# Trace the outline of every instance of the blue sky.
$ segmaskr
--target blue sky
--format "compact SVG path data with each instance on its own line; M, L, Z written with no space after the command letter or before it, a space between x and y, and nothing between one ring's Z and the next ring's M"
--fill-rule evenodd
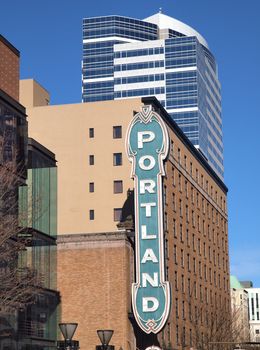
M229 236L231 272L241 279L254 281L254 287L260 287L260 227L258 219L260 218L260 166L259 162L260 140L259 136L260 118L258 103L260 99L260 26L259 22L260 4L259 0L192 0L109 0L84 0L47 0L43 2L32 0L1 1L0 32L21 51L21 78L34 78L51 92L51 102L54 104L80 102L81 98L81 41L82 37L81 26L83 17L112 14L124 15L142 19L155 13L162 7L163 13L176 18L192 26L206 38L219 66L219 75L222 87L225 163L225 182L229 189L228 205L229 209Z

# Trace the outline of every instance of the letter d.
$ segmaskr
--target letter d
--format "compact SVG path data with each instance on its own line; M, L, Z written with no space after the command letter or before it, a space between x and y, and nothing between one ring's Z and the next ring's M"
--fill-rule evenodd
M143 312L153 312L157 310L159 306L159 301L154 297L143 297ZM152 303L151 307L150 305L149 307L148 303Z

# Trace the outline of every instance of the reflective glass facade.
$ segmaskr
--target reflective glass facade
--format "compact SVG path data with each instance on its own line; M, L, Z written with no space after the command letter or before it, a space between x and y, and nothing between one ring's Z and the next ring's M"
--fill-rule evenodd
M116 16L89 18L83 20L83 62L82 101L87 102L129 98L155 95L197 149L201 151L217 174L223 179L224 174L221 105L221 94L215 59L199 35L188 35L172 28L162 29L154 23Z
M37 294L35 302L27 307L19 313L17 322L17 331L18 335L19 349L38 349L36 350L50 349L55 346L58 316L59 293L56 291L57 287L57 249L56 245L57 225L57 171L55 157L53 153L33 139L28 138L27 185L19 187L19 204L20 224L24 227L23 236L27 242L26 250L20 251L19 260L20 266L29 268L34 271L41 281L41 288ZM33 344L32 339L37 338L37 343Z

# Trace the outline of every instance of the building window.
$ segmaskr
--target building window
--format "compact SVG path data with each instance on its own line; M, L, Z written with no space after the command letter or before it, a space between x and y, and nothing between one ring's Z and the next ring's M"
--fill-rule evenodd
M190 255L188 252L187 257L187 268L189 272L190 270Z
M94 128L89 128L89 138L94 138Z
M190 239L189 230L187 227L186 232L186 237L187 245L189 248L190 244Z
M172 193L172 200L173 206L173 210L176 211L176 206L175 195L176 194Z
M189 221L189 209L187 204L186 207L186 213L185 211L186 219L187 224Z
M182 225L181 223L179 228L180 234L180 241L183 242L184 242L183 235L183 230Z
M178 246L174 245L173 254L174 259L174 263L177 264L177 247Z
M94 182L90 182L89 185L89 192L94 192Z
M169 258L169 250L168 243L168 239L166 239L164 240L165 248L165 256L168 260Z
M198 231L200 232L201 230L200 218L199 214L197 218Z
M196 274L196 259L194 256L193 261L193 273Z
M182 192L182 181L181 174L179 174L178 179L178 183L179 191Z
M164 228L167 232L168 228L168 216L166 212L164 214Z
M177 238L176 225L176 221L177 220L173 219L173 234L175 238Z
M122 208L114 208L114 220L115 222L119 222L121 220L122 216Z
M179 147L178 150L178 161L181 165L181 151Z
M198 169L196 169L196 176L195 174L196 178L196 182L198 183L199 182L199 178Z
M186 344L186 329L184 325L182 333L182 344Z
M206 283L208 278L207 273L207 265L204 264L204 277Z
M113 126L113 138L115 139L122 138L122 126Z
M202 199L202 209L204 215L205 213L205 201L203 197Z
M181 251L181 267L184 268L184 252L182 248Z
M121 180L115 180L114 183L113 187L114 193L115 194L119 193L123 193L123 181Z
M94 210L92 209L90 210L89 211L89 220L94 220Z
M174 153L174 143L171 139L171 141L170 153L173 157Z
M185 301L182 301L182 318L184 321L185 317Z
M113 156L113 165L116 166L121 166L122 164L122 153L114 153Z
M188 183L185 179L185 193L187 199L188 197Z
M194 283L193 287L194 297L197 298L197 284L195 280ZM195 313L196 315L196 312Z
M179 209L180 217L184 216L183 215L182 201L180 198L179 203Z
M190 172L191 178L193 175L193 165L191 161L190 163Z
M202 232L204 235L205 237L206 233L205 224L205 220L203 220L202 223Z
M193 209L192 212L192 226L195 227L195 215Z
M168 187L164 186L163 195L163 201L165 203L163 203L165 207L167 204L167 188Z
M175 276L175 289L177 292L178 288L178 273L176 270L174 274Z
M175 185L175 170L172 166L172 181L174 187Z
M178 302L178 298L175 298L175 310L176 318L180 317L179 316Z
M89 155L89 165L94 165L94 155Z
M195 234L192 234L192 246L194 252L196 250L195 245Z
M171 340L171 330L170 323L168 323L167 326L167 336L168 344Z
M181 275L181 290L183 294L185 291L184 279L184 275Z

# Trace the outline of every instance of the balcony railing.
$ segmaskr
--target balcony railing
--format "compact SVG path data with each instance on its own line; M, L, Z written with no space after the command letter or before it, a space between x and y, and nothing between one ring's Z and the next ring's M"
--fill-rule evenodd
M45 336L45 329L44 324L34 321L21 321L19 325L19 335L23 337L35 337L44 338Z

